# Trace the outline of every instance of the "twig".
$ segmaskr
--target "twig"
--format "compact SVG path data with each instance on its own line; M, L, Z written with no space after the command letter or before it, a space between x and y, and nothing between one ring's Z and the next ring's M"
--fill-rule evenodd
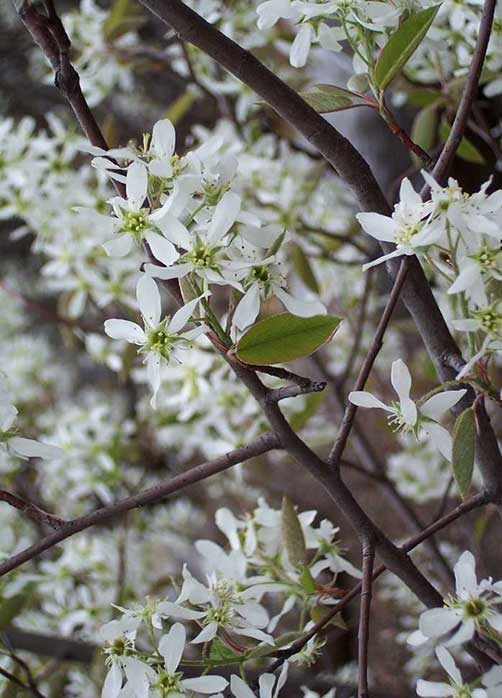
M222 456L194 467L168 480L163 481L134 495L130 496L78 518L64 523L57 531L46 536L28 548L0 563L0 577L15 569L66 539L84 530L137 508L156 503L180 491L188 486L204 480L233 466L274 449L280 448L280 440L273 434L267 432L246 446L229 452Z
M442 151L431 173L438 183L442 183L448 172L463 136L472 106L476 96L482 69L491 33L496 4L496 0L485 0L483 11L479 27L477 40L466 81L455 118ZM421 191L424 199L428 196L429 190L427 186Z
M371 604L373 571L374 561L374 547L370 542L363 544L361 596L358 641L358 698L369 698L368 675L368 661L369 631Z
M22 512L29 518L34 521L48 525L55 530L58 530L67 522L63 519L43 510L33 503L22 499L16 495L5 490L0 490L0 501L3 501Z
M324 382L311 381L309 385L299 386L301 385L292 385L270 390L268 393L268 400L274 402L278 402L284 399L295 397L303 394L307 394L317 392L322 392L325 388L327 384Z
M408 273L408 262L406 258L402 261L391 292L371 345L366 356L353 389L355 391L363 390L377 356L383 344L383 339L395 307L398 301ZM357 411L356 405L349 403L347 407L334 445L327 462L333 467L337 468L348 440Z

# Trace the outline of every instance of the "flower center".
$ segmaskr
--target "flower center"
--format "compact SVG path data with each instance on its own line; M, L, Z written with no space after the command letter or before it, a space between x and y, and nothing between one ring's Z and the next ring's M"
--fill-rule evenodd
M164 670L160 670L158 674L158 679L155 685L159 692L160 698L166 698L172 694L184 694L184 690L181 684L181 673L170 673Z
M166 318L158 327L148 332L147 337L146 349L159 354L164 358L168 360L169 359L172 347L177 338L176 336L169 334L166 328L168 318Z
M188 257L194 266L201 268L215 268L215 258L217 250L218 249L209 247L201 242L199 242L194 248Z
M495 269L497 266L497 260L499 256L500 250L487 247L483 247L476 255L473 255L473 259L474 259L478 262L480 266L487 270L491 269Z
M482 617L487 609L487 605L485 601L478 597L473 597L464 602L463 607L464 613L466 617L474 619L478 619Z
M500 336L502 329L502 315L493 307L487 307L473 313L474 317L479 321L482 329L489 335Z
M395 241L397 246L404 246L409 244L412 239L420 230L422 226L419 224L411 224L403 226L396 234Z
M142 210L138 211L131 211L123 214L122 223L122 231L132 234L138 242L141 240L142 234L148 226L148 215L146 210Z

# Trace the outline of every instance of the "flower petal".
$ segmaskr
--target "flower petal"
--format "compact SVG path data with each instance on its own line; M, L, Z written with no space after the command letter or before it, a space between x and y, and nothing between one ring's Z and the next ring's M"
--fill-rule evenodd
M163 236L153 232L147 232L144 236L153 255L156 259L167 266L171 266L179 257L179 254L172 243Z
M185 305L178 310L173 316L168 326L169 332L173 333L173 334L177 333L187 324L200 300L200 298L196 298Z
M461 390L445 391L433 396L427 400L420 408L420 412L427 417L435 421L437 421L442 415L450 410L453 406L459 402L466 393L466 389L459 389Z
M27 458L36 457L49 460L59 459L64 455L64 451L60 448L31 439L16 436L9 439L8 444L11 449L19 455Z
M137 284L136 291L136 297L141 314L146 324L153 328L159 324L161 316L161 300L159 291L156 283L149 275L142 274Z
M233 674L230 679L230 689L232 694L237 698L256 698L254 694L246 683L239 677Z
M207 694L212 694L224 690L228 685L228 681L222 677L214 675L206 675L198 678L188 679L184 679L180 682L184 688L192 691Z
M125 340L131 343L142 344L147 340L143 329L137 324L127 320L117 319L110 319L105 321L104 328L106 334L113 339L120 340Z
M128 202L131 210L139 211L145 200L147 193L148 179L146 166L138 162L134 162L128 167L126 182L126 193Z
M392 411L390 408L377 398L370 393L365 391L353 391L349 393L348 399L351 403L359 407L368 408L377 408L382 409L388 412Z
M160 640L158 649L165 661L165 668L170 673L174 673L180 662L184 651L186 640L186 632L184 626L180 623L175 623L167 634L162 636Z

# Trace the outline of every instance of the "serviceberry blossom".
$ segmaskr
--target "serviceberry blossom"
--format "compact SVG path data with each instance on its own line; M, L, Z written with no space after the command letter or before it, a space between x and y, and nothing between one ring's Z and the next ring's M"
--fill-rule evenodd
M413 188L409 180L405 178L401 183L400 192L400 200L395 206L391 217L376 213L359 213L356 217L366 233L379 241L396 244L396 249L363 266L364 270L390 259L405 255L409 256L422 252L439 240L441 233L440 226L430 222L429 218L432 207L430 202L424 203L419 195Z
M265 673L260 676L258 682L258 694L259 698L277 698L281 689L286 683L288 671L288 663L286 660L283 664L280 672L278 676L271 673ZM234 698L256 698L256 696L246 683L240 677L233 674L230 679L230 690Z
M203 325L181 333L181 331L189 321L199 303L200 297L189 302L177 311L171 318L167 317L162 318L161 300L159 291L155 281L146 275L142 275L137 283L136 294L137 300L144 324L144 328L131 321L119 319L110 319L105 322L105 333L113 339L123 340L140 346L139 353L145 354L145 362L149 380L153 393L151 404L155 408L157 392L160 386L161 375L160 370L162 363L168 363L173 358L181 361L183 351L191 346L190 342L204 331Z
M388 422L394 429L413 433L418 440L422 431L428 436L434 446L447 460L451 460L452 440L448 431L438 423L439 419L461 400L467 389L447 390L432 396L418 405L411 399L410 394L412 381L410 372L403 360L399 359L393 362L391 372L391 383L400 401L387 405L370 393L365 391L354 391L349 394L349 401L357 407L382 409L388 413Z
M494 583L491 578L477 581L475 568L476 564L473 554L466 550L459 559L454 568L456 587L455 594L449 597L442 608L428 609L421 614L419 621L419 631L411 636L409 640L410 644L420 644L430 638L437 640L455 629L453 636L443 644L447 646L455 646L469 641L473 636L476 630L489 634L494 631L498 633L502 631L502 615L498 608L502 603L502 582Z

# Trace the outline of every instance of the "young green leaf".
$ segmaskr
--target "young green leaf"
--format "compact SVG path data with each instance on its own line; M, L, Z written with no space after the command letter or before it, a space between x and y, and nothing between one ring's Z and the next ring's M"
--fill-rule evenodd
M290 247L290 259L295 270L306 286L315 293L319 294L319 287L308 258L301 246L295 243Z
M483 156L472 142L465 137L463 137L458 148L457 147L456 155L463 160L475 164L484 164L485 160ZM442 142L446 142L451 129L449 125L444 121L442 121L439 130L439 135Z
M289 562L295 567L302 567L305 565L306 549L305 537L296 511L288 497L283 498L281 513L281 527L282 541L287 551Z
M453 439L452 458L453 474L460 494L464 498L468 492L471 483L474 465L476 433L476 428L474 412L472 408L467 408L457 419L453 431Z
M438 107L437 103L432 103L419 111L415 118L412 129L411 136L412 140L424 150L429 153L434 145L437 134L438 114ZM418 156L412 155L412 157L417 164L419 164Z
M341 321L340 317L329 315L317 315L305 318L296 316L289 313L282 313L264 319L255 324L241 337L236 347L236 355L241 362L252 364L271 365L290 361L310 355L331 339Z
M362 106L371 107L370 103L359 95L349 90L332 85L324 84L319 84L314 86L316 90L315 92L304 92L300 93L303 99L313 108L319 113L328 113Z
M383 49L377 61L374 72L374 79L377 87L381 90L385 89L401 70L418 47L427 33L441 5L437 5L412 15L401 24L393 34Z

